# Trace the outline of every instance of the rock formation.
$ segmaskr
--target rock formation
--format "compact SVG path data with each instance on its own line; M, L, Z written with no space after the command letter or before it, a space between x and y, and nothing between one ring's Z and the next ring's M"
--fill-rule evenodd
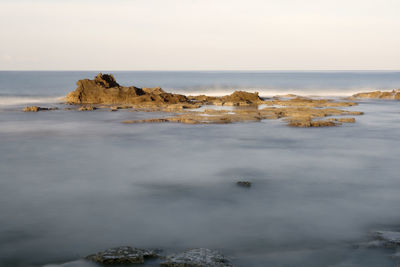
M350 112L333 108L334 107L346 107L358 105L354 102L346 101L336 101L328 99L313 99L294 95L290 95L283 98L275 97L271 99L262 99L257 92L253 93L242 91L236 91L229 95L219 97L202 95L198 96L187 96L165 92L160 87L150 88L139 88L134 86L126 87L119 85L112 74L99 74L92 80L86 79L78 81L76 90L68 94L66 99L68 103L81 105L80 110L93 110L97 108L107 108L112 111L124 108L132 108L132 111L159 111L173 113L166 117L146 119L144 120L124 121L124 123L167 122L176 122L188 124L221 124L239 122L259 121L265 119L283 119L289 126L298 127L314 127L335 126L347 122L354 122L355 118L336 118L322 119L328 116L355 115L361 115L361 112ZM209 109L203 111L195 111L203 105L234 106L233 111ZM259 110L259 105L267 106Z
M400 100L400 89L396 89L398 90L386 91L380 91L366 92L354 94L351 98L353 99L362 98L381 99L385 99Z
M177 94L167 93L160 88L138 88L134 86L126 87L119 85L111 74L103 74L99 73L94 80L84 79L77 82L77 87L75 91L69 93L66 98L66 101L71 104L147 104L155 106L170 104L185 103L189 102L186 96Z
M333 108L318 108L299 106L301 107L290 107L267 107L260 109L257 107L246 109L236 109L231 111L227 110L219 110L207 109L203 111L187 111L183 110L180 112L167 117L138 120L131 120L123 121L123 123L150 123L171 122L175 122L187 124L222 124L238 122L243 122L260 121L264 119L282 119L287 122L289 126L298 127L318 127L335 126L348 122L354 122L355 118L335 118L321 119L330 116L355 115L362 115L362 112L341 110Z

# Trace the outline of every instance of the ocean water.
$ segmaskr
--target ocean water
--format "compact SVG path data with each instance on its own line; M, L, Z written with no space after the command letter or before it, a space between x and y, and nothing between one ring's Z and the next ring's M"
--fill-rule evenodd
M60 110L34 113L21 112L22 107L31 103L63 108L59 98L74 89L77 79L94 77L95 72L0 72L0 266L95 266L79 259L89 254L119 245L162 248L166 253L197 247L216 249L231 257L236 266L305 266L309 267L396 266L390 250L357 248L356 244L367 240L369 232L378 229L398 229L400 225L399 203L400 199L400 150L400 101L365 100L349 110L365 111L365 115L356 118L357 123L331 128L289 128L283 121L270 120L254 123L240 123L224 125L142 124L123 125L120 121L163 115L123 110L112 112L101 110L86 112ZM218 94L239 90L257 89L263 95L292 92L342 96L367 89L394 89L400 87L400 72L113 72L122 85L158 86L187 94L197 93ZM240 188L234 184L239 180L250 180L254 185L250 188Z

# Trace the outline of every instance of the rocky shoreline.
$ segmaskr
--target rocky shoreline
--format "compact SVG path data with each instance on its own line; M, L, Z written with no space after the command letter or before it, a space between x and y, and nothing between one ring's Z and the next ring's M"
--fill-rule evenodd
M164 112L169 113L168 116L139 120L126 120L121 122L126 124L135 123L158 123L171 122L189 124L221 124L241 122L255 122L267 119L281 119L291 127L316 127L337 126L343 123L355 123L355 117L341 117L362 115L364 112L343 110L338 108L357 106L356 102L347 100L315 99L293 95L278 96L270 98L261 98L257 92L252 93L243 91L236 91L230 95L218 97L202 95L196 96L188 96L166 92L159 87L151 88L140 88L133 86L126 87L119 85L112 74L104 74L100 73L92 80L86 79L77 81L77 88L66 96L66 104L77 106L76 110L83 111L91 111L97 109L107 109L111 111L116 111L122 109L130 109L130 111ZM24 108L24 112L35 112L54 109L33 106ZM233 107L229 110L210 108L199 111L198 109L207 106L214 106ZM70 110L75 108L65 108Z

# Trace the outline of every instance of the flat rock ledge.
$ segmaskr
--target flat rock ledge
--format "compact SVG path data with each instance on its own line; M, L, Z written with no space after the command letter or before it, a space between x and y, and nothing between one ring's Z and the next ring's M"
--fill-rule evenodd
M229 259L224 256L217 251L204 248L197 248L195 249L191 249L181 253L177 253L172 255L167 256L165 260L159 265L162 267L231 267L233 266Z
M146 258L155 258L160 257L156 250L144 249L134 248L127 246L120 246L122 247L113 248L88 256L84 259L94 262L107 265L118 264L143 264Z
M354 94L350 99L364 98L377 99L397 100L400 100L400 89L396 89L398 90L386 91L381 91L365 92Z

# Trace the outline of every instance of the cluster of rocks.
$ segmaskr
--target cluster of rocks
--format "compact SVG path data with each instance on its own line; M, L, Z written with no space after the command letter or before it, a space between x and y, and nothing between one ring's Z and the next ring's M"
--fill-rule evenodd
M350 107L358 104L350 101L336 101L328 99L314 99L292 95L288 95L283 98L277 97L266 99L261 98L257 92L253 93L242 91L236 91L232 94L220 97L202 95L198 96L187 96L179 94L168 93L158 87L154 88L140 88L133 86L127 87L119 85L112 74L105 74L99 73L93 80L87 79L77 81L77 88L66 96L66 103L80 106L76 109L82 111L90 111L99 108L106 108L112 111L128 108L134 111L159 111L172 113L165 117L140 120L127 120L122 123L151 123L170 122L190 124L223 124L227 123L260 121L266 119L283 119L289 126L298 127L313 127L336 126L345 123L354 123L356 118L337 118L332 116L355 115L361 115L363 112L354 112L338 109L338 107ZM205 105L228 106L238 107L231 110L225 110L207 109L201 112L195 109ZM35 107L27 107L25 111L50 110L46 108ZM260 105L266 106L260 109Z
M339 125L342 123L350 123L355 122L355 118L325 118L331 116L356 115L362 115L362 112L341 110L333 108L318 108L301 106L303 107L267 107L260 109L256 106L248 109L236 109L231 111L227 110L219 110L207 109L203 111L191 111L184 110L180 113L172 114L172 116L139 120L126 120L122 123L150 123L171 122L175 122L187 124L222 124L238 122L254 122L269 119L283 119L289 126L298 127L312 127L335 126Z
M105 265L124 264L143 264L148 259L156 258L161 259L160 266L165 267L229 267L233 266L229 259L217 251L203 248L192 249L179 253L166 256L162 256L160 250L145 249L133 248L128 246L124 246L106 250L86 257L87 260Z
M386 91L382 91L364 92L355 94L350 98L353 99L361 98L380 99L399 100L400 100L400 89L396 89L398 90Z

